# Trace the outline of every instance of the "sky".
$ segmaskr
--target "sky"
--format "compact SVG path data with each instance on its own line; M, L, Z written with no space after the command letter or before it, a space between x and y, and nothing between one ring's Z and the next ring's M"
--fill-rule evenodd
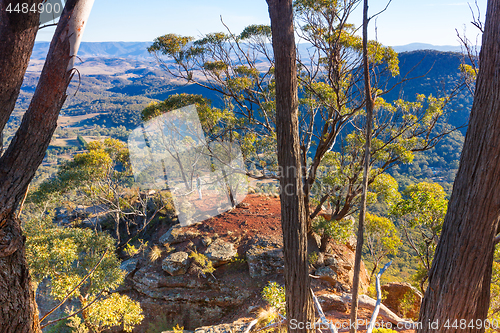
M169 33L198 37L210 32L225 31L220 20L220 16L234 33L239 33L245 27L251 24L270 24L266 1L262 0L245 1L241 0L190 0L186 1L172 0L96 0L93 8L82 41L91 42L120 41L150 41L159 36ZM405 45L412 43L426 43L436 45L459 45L455 29L462 33L466 27L468 38L474 41L480 32L471 25L472 15L469 6L476 8L474 1L448 0L392 0L388 8L371 23L369 37L389 46ZM369 10L371 14L377 13L386 6L387 0L371 0ZM50 41L55 28L43 28L36 39L42 41ZM362 13L361 4L350 22L357 25L361 24ZM487 0L477 0L481 19L483 23Z

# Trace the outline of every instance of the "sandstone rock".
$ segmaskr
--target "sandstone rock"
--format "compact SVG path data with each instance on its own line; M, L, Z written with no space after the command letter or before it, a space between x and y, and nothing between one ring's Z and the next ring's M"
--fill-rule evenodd
M134 275L132 279L133 284L135 289L144 293L144 289L150 289L161 288L165 287L172 288L200 289L204 287L203 283L198 279L193 278L191 279L186 279L186 277L181 275L179 276L172 276L168 275L162 270L159 271L150 266L145 266L137 271Z
M194 333L242 333L253 323L249 322L244 322L249 320L241 318L236 321L232 323L226 324L222 324L210 326L205 326L197 328Z
M347 312L347 311L349 304L345 301L347 300L338 295L332 294L322 294L317 296L318 300L321 305L322 309L325 311L333 311L331 310L342 312Z
M338 267L338 261L335 257L331 255L325 254L324 261L324 265L327 266L331 266Z
M381 287L382 291L383 292L387 293L386 299L382 302L385 305L396 313L407 318L416 319L418 316L422 299L422 294L418 290L407 283L389 283Z
M356 246L357 242L356 237L353 235L351 235L348 240L347 239L346 245L350 250L354 251L356 250Z
M162 263L162 269L168 273L173 276L182 275L186 273L189 267L190 262L189 261L189 257L188 253L184 252L174 252L164 259Z
M212 242L212 238L208 237L203 237L205 238L201 238L203 239L201 240L204 246L209 246Z
M162 244L167 244L165 243L174 244L179 243L196 238L201 234L196 230L187 229L186 227L182 227L180 224L176 224L169 229L166 233L159 238L159 242Z
M322 276L326 276L330 277L335 280L337 280L337 274L331 267L327 266L324 266L319 268L315 271L315 275L320 277Z
M249 272L251 277L254 278L262 277L270 274L283 273L284 267L284 262L282 249L270 248L264 248L258 245L253 245L246 253L247 260L249 267Z
M354 266L355 254L353 250L348 246L344 244L340 244L330 243L331 252L330 256L334 258L333 262L329 267L333 269L337 275L337 279L340 283L345 292L351 290L352 286L354 272L353 267ZM363 262L361 262L360 275L360 292L365 293L369 285L369 281L368 274L365 267Z
M379 315L385 322L390 322L393 324L397 325L397 323L405 323L404 319L397 316L394 312L389 309L383 304L380 304ZM359 295L358 301L359 307L367 308L369 311L373 311L376 305L376 300L368 296L363 294L364 295ZM351 304L352 294L343 293L342 296L343 299L346 304Z
M130 258L130 259L123 261L120 265L120 269L124 271L128 274L132 273L137 268L138 258Z
M227 242L221 239L218 239L211 243L204 254L217 265L221 265L230 261L237 255L237 251L232 243Z

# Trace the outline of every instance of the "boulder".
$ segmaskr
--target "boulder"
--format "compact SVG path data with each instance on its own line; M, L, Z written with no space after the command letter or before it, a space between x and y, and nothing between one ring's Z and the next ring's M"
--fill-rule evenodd
M347 291L351 290L353 281L354 271L355 252L348 244L339 244L331 242L330 247L331 253L327 254L325 261L331 264L327 266L334 270L337 275L337 280L341 285L343 290ZM360 273L360 292L365 294L370 284L368 274L363 262L361 262Z
M227 242L222 239L218 239L211 243L208 247L205 252L206 257L213 261L215 265L220 265L228 262L232 260L237 255L237 251L233 243Z
M382 292L386 294L386 298L382 303L399 315L410 319L414 319L418 318L422 298L422 294L414 287L407 283L389 283L381 287Z
M188 253L184 252L174 252L164 259L162 263L162 269L168 273L173 276L182 275L186 273L189 267L190 262Z
M185 241L193 239L199 236L201 234L196 230L191 230L186 227L182 227L180 224L176 224L169 229L166 233L159 238L159 242L162 244L168 244L166 243L173 244L180 243Z
M331 267L327 266L324 266L317 269L316 268L315 275L319 277L325 276L330 277L334 280L337 280L337 274Z
M282 249L278 248L264 248L259 245L253 245L246 253L247 260L249 267L249 272L251 277L254 278L262 277L271 274L283 273L284 269L284 262L283 253Z
M383 304L381 304L379 310L379 317L386 322L390 322L395 325L399 323L405 323L404 319L400 317L388 308ZM359 296L358 300L359 308L365 308L372 312L376 305L376 300L364 294ZM352 294L343 293L342 295L343 301L347 304L351 304Z
M137 269L138 258L130 258L130 259L123 261L120 265L120 269L126 272L126 274L130 274L131 273Z
M327 266L332 266L337 267L338 265L338 261L334 256L327 254L325 254L324 259L324 265Z

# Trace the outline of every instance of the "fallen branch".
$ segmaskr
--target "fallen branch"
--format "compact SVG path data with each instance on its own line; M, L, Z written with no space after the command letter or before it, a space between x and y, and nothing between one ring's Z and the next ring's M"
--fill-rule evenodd
M251 321L249 325L247 327L243 333L249 333L250 331L253 327L254 326L258 323L258 320L256 319L252 321Z
M320 317L322 326L323 325L326 325L329 329L331 333L338 333L336 328L331 322L327 320L325 315L319 302L312 289L310 289L313 299L316 309Z
M376 320L377 317L379 312L382 299L380 284L380 277L391 264L393 260L391 260L382 268L376 276L376 283L377 299L375 307L366 333L372 333Z

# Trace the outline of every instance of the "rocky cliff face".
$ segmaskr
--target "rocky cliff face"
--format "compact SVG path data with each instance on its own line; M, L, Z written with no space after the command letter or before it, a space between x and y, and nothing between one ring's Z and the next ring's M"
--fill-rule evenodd
M143 323L168 322L181 325L188 329L227 322L240 317L251 316L251 312L257 307L264 305L260 293L268 281L277 281L283 284L283 260L281 230L279 218L279 200L273 198L254 196L248 196L244 204L234 210L210 219L201 224L185 227L174 225L166 233L159 235L157 242L163 250L162 256L153 263L145 256L139 256L123 262L122 266L128 273L125 286L120 290L140 302L146 317ZM316 290L349 291L352 284L355 242L351 241L347 244L330 244L327 253L317 253L318 260L310 265L310 273L315 277L313 286ZM368 277L363 265L361 284L363 290L368 287ZM144 324L135 330L143 333L148 325Z

